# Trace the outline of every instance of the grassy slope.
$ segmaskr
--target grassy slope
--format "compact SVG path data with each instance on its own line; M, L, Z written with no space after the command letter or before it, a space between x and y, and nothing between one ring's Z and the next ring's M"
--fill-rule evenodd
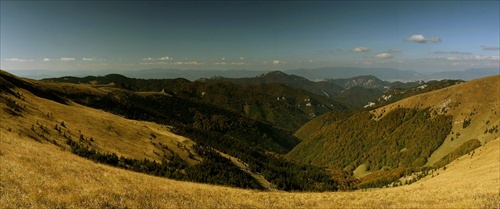
M498 132L489 133L485 133L485 130L498 127L500 118L497 114L500 114L499 95L500 76L486 77L488 78L479 79L442 89L408 98L392 104L371 111L379 120L398 107L407 108L415 108L420 109L431 108L431 114L442 114L453 116L452 131L438 149L429 157L426 165L432 165L448 154L454 151L467 141L473 139L477 139L483 143L498 137ZM341 113L327 114L320 116L316 119L311 121L296 132L295 135L299 138L303 139L308 138L313 139L304 141L287 155L302 155L303 159L316 157L316 159L328 160L325 158L318 158L318 151L324 146L322 142L329 139L315 139L315 134L325 127L328 122L329 118ZM369 174L366 170L365 165L363 164L354 170L354 176L360 178ZM470 125L463 129L464 121L466 119L471 121ZM310 152L304 152L299 149L305 147L310 148ZM457 138L458 133L461 135Z
M0 71L0 118L3 122L4 128L20 135L26 135L37 141L55 144L64 150L68 150L66 143L66 136L70 136L73 141L78 141L84 146L88 145L102 153L115 153L119 156L141 160L145 158L159 162L164 154L168 156L172 151L190 164L195 164L201 159L193 150L194 141L171 133L168 127L147 122L130 120L102 111L83 106L69 101L76 98L81 102L96 99L95 103L106 104L112 108L128 102L139 106L127 107L119 113L130 117L130 112L142 108L139 96L128 99L129 91L116 89L112 87L95 88L89 85L62 83L49 83L19 78ZM323 185L333 185L333 180L329 179L327 174L319 169L325 181L331 183L319 185L302 183L294 178L311 179L303 176L300 172L303 168L283 161L273 157L266 158L266 154L254 152L251 148L250 154L241 152L247 144L241 143L238 149L233 149L234 143L232 138L226 137L217 148L218 150L243 159L249 164L242 169L248 173L269 189L274 188L264 177L281 189L293 189L303 185L318 188ZM257 140L256 146L264 146L262 140L270 140L274 138L282 140L293 137L284 131L274 130L264 124L254 123L250 120L243 120L243 127L234 129L235 138L241 135L252 143ZM27 91L9 84L24 82L26 87L49 89L47 92L56 92L60 95L71 95L62 99L64 104L51 101L32 94L33 90ZM206 143L218 140L219 135L208 135L189 135L198 143L205 146L204 138L209 138ZM168 103L168 108L163 108L167 114L173 115L179 112L186 113L190 103L183 107L179 107ZM146 95L160 97L168 101L172 97L164 93L138 92L133 95ZM221 110L213 108L207 110L209 117L214 115L208 113L231 115ZM142 104L163 104L161 100L150 99ZM252 132L264 133L262 137L251 134L245 125L248 125ZM172 128L182 135L190 130L183 132L177 126ZM118 98L110 102L100 98L107 97ZM237 179L242 183L244 179L231 175L227 178ZM234 158L229 157L235 166L240 166ZM314 172L303 172L312 176L318 174ZM19 112L11 103L21 107ZM186 170L188 175L198 171ZM186 119L188 124L190 116L181 115ZM203 182L201 178L190 176L194 179ZM225 169L215 169L219 171L227 171L230 166ZM157 108L153 106L151 110L155 112ZM59 132L54 126L61 128ZM119 98L126 98L125 102ZM206 106L200 105L202 110ZM81 139L80 132L85 140ZM186 110L182 112L177 109ZM64 121L65 127L61 125ZM248 170L249 165L252 171Z
M54 208L58 207L79 208L101 208L105 207L116 208L130 207L135 208L299 208L441 208L498 208L500 200L498 185L500 184L500 144L498 139L489 142L476 150L473 156L466 155L448 165L446 171L441 169L436 177L427 177L411 185L393 188L365 191L326 193L305 193L263 192L176 181L128 171L94 163L61 150L52 144L37 142L25 136L19 136L15 131L9 132L2 126L0 134L0 204L5 208Z
M364 192L310 193L263 192L176 181L132 172L94 163L72 154L34 135L30 128L33 124L38 133L43 133L35 121L45 126L50 133L45 135L57 135L52 126L64 121L73 138L77 139L80 131L87 137L93 137L95 145L104 151L115 152L119 154L136 158L155 158L154 147L150 141L152 132L157 136L156 141L165 144L171 143L170 149L175 149L178 141L189 148L192 141L183 137L173 135L164 127L151 123L129 120L97 110L70 103L69 106L36 97L20 89L25 101L15 99L21 107L27 106L22 112L23 116L14 116L2 111L7 106L3 99L0 103L0 204L5 208L54 208L58 207L81 208L125 207L140 208L150 207L157 208L194 208L198 207L247 208L292 208L303 207L330 208L334 207L369 208L391 207L434 208L452 207L459 208L482 207L487 208L498 207L500 175L499 140L492 140L477 150L472 158L467 155L449 165L446 171L440 170L440 175L433 178L429 177L409 186ZM118 137L123 143L117 144L107 140L108 137ZM187 150L180 149L179 154L188 155ZM58 144L63 144L62 139L56 138ZM136 145L142 145L144 149L138 149Z
M7 96L15 101L24 109L21 116L14 116L2 111L0 116L0 205L6 208L51 208L62 207L79 208L126 207L181 208L211 207L234 208L238 207L275 208L318 207L316 208L346 207L365 208L378 207L491 207L498 203L499 167L499 140L492 140L478 150L472 158L465 156L451 165L437 177L425 179L416 184L396 188L375 190L367 192L305 193L263 192L176 181L146 175L97 164L74 155L36 136L30 128L32 124L37 132L42 134L39 124L46 126L50 136L57 135L53 127L63 121L68 128L63 129L75 139L79 138L79 131L87 137L94 137L93 144L103 151L116 152L121 155L137 158L156 158L151 140L151 133L155 133L157 143L161 142L173 150L177 147L177 141L189 148L193 142L186 138L173 135L164 127L152 123L128 120L121 117L71 103L65 105L36 97L23 90L18 91L24 96L24 101ZM117 144L107 138L120 138L123 143ZM187 156L189 149L180 149L178 153ZM2 100L0 110L4 110L7 104ZM63 144L62 138L55 138L59 144ZM137 149L138 144L144 149Z
M412 108L417 107L422 109L430 107L439 114L445 114L453 116L453 121L452 134L447 137L443 143L431 156L428 160L427 165L431 165L438 161L443 157L457 148L465 142L471 139L477 139L483 143L498 137L498 133L484 133L485 130L500 124L500 98L497 96L500 95L500 75L498 75L470 81L442 89L414 96L371 111L374 115L383 115L398 107ZM465 119L471 119L471 124L467 127L463 129L463 123ZM459 132L459 137L456 136Z
M141 159L147 158L151 160L161 161L164 152L168 157L170 152L166 152L158 145L161 144L180 156L186 161L191 164L197 163L197 161L188 157L190 153L194 155L198 158L191 148L195 144L190 139L171 133L168 127L149 122L129 120L103 111L90 108L74 103L69 103L69 105L65 105L35 96L29 92L21 89L15 91L21 94L25 101L17 99L10 95L4 97L17 101L20 106L25 107L20 116L13 116L1 111L2 128L10 129L23 135L28 135L38 139L41 138L36 134L41 133L47 138L51 140L55 140L58 144L65 145L65 139L53 128L57 125L61 128L63 133L71 136L73 140L78 140L81 133L88 140L93 137L92 147L97 149L101 152L110 153L117 153L118 155L130 158ZM47 127L47 131L43 132L39 126ZM60 126L63 121L66 128ZM4 104L0 104L0 109L2 108ZM31 130L32 125L36 131ZM116 143L117 139L120 143Z

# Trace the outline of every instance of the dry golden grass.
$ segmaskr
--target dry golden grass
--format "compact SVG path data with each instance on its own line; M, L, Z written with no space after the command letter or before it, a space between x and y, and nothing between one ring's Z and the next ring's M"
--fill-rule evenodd
M445 114L453 116L453 125L452 130L453 134L451 134L446 138L441 147L438 148L428 160L427 165L431 165L438 161L443 157L457 148L465 142L471 139L477 139L483 143L498 137L498 133L484 133L484 131L500 123L500 84L500 75L498 75L470 81L438 90L414 96L377 109L371 112L375 115L384 115L397 107L412 108L416 107L420 109L429 108L439 114ZM467 128L463 129L463 121L466 119L471 119L471 123Z
M147 158L152 160L161 161L163 154L169 156L170 152L162 151L160 144L167 147L191 164L199 162L188 157L191 153L196 160L200 158L192 151L192 147L195 143L191 139L174 134L169 131L170 127L148 122L131 120L99 110L90 108L74 103L65 105L49 100L34 96L29 92L22 89L16 89L15 91L21 93L24 97L24 101L9 95L3 95L19 103L21 107L26 107L22 113L23 117L12 116L3 112L0 119L4 128L30 135L34 138L41 138L36 134L30 129L33 125L37 133L42 133L40 125L46 127L48 132L43 133L46 138L55 140L60 144L65 144L65 138L54 129L57 124L60 128L63 121L67 128L61 128L63 134L71 136L73 140L79 140L81 133L89 141L93 138L92 147L102 152L111 153L116 153L120 156L139 159ZM87 90L88 86L82 85L81 86L75 85L74 88L82 88L79 90ZM0 108L5 107L5 104L0 104Z
M5 208L55 208L59 207L76 208L232 208L495 208L499 208L500 163L499 140L494 140L479 148L472 157L466 155L449 165L445 171L439 170L439 176L425 178L414 184L400 187L367 191L314 193L263 192L176 181L132 172L94 163L59 149L52 144L40 143L26 137L20 137L16 134L2 129L0 137L0 204Z
M440 169L436 177L427 177L413 184L399 187L366 191L342 192L308 193L267 192L176 181L133 172L103 165L81 158L48 142L33 134L29 127L37 121L50 129L50 136L55 135L54 124L64 121L73 136L77 137L78 129L87 137L95 137L94 144L100 149L139 159L146 157L156 159L149 137L152 132L157 136L157 140L173 146L178 142L189 147L193 142L186 138L174 135L165 127L152 123L129 120L100 111L74 104L67 106L33 96L28 92L20 90L26 101L16 100L21 106L27 105L22 117L9 115L4 110L6 104L0 103L0 208L7 208L500 208L500 139L491 140L476 150L474 156L466 155L448 165L446 170ZM189 152L179 148L181 154Z

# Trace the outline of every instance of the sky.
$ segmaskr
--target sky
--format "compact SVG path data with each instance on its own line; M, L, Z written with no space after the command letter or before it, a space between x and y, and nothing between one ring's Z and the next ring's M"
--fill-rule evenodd
M421 72L453 71L474 68L499 67L500 41L500 1L246 1L73 1L2 1L0 5L0 69L5 70L33 70L38 69L64 71L93 70L136 70L157 68L174 69L206 69L229 70L236 69L259 70L281 70L303 68L336 67L362 67L391 68Z

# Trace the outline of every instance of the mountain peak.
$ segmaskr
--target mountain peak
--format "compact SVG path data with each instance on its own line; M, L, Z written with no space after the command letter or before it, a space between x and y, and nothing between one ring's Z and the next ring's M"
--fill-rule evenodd
M369 75L361 75L363 76L358 76L350 78L344 79L329 79L326 81L334 83L344 88L348 89L354 87L359 86L370 89L381 89L383 90L386 85L389 85L389 82L383 81L376 77L377 76Z
M261 78L264 77L269 77L282 76L286 76L288 77L289 75L281 71L269 71L255 77Z

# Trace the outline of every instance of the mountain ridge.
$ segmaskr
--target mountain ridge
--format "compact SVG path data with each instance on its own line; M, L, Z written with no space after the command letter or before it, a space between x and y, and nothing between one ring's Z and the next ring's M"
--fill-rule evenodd
M372 75L363 75L350 78L338 79L327 79L319 81L312 81L300 76L287 74L281 71L271 71L259 75L255 77L245 78L227 78L218 76L207 79L208 78L199 79L198 81L207 83L220 82L229 82L245 86L256 86L260 84L266 84L277 83L286 85L298 89L306 90L319 96L325 96L349 107L354 108L360 108L364 106L369 102L381 96L388 91L396 89L406 89L425 84L425 82L420 80L412 82L395 82L383 81Z
M337 79L346 78L364 75L373 75L383 80L392 81L439 80L442 79L452 79L469 80L499 74L500 68L488 68L468 69L460 71L447 71L420 73L413 71L407 71L389 68L343 67L321 67L323 68L297 69L282 69L282 71L288 74L293 74L304 77L310 80L315 81L327 79ZM109 69L97 70L62 71L50 70L8 70L12 73L21 77L25 77L35 79L40 79L53 77L72 76L83 77L91 75L96 76L100 76L113 73L122 74L129 77L147 79L164 79L185 78L192 81L202 78L210 78L215 76L219 76L233 78L254 77L270 71L269 70L188 70L153 68L155 69L131 70L113 70Z

